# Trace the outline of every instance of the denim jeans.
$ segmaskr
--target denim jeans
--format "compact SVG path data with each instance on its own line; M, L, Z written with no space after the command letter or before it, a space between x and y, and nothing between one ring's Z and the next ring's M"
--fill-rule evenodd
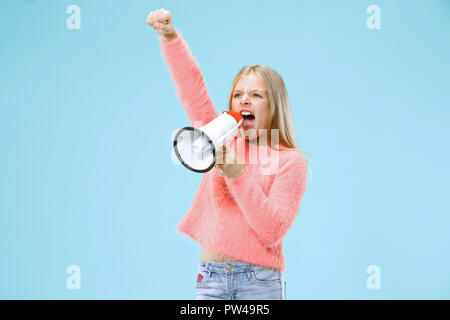
M198 267L198 272L196 284L196 300L286 300L286 288L285 275L281 271L258 265L242 262L210 262L200 261Z

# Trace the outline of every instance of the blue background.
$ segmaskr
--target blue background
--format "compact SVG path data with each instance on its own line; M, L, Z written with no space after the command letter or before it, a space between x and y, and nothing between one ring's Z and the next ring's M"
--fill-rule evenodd
M189 123L179 101L153 29L146 24L147 14L162 7L172 12L175 29L180 30L201 67L211 98L219 111L225 110L232 79L244 64L265 64L275 69L285 80L292 106L299 147L310 155L311 171L299 215L283 242L287 268L287 299L450 299L449 135L450 105L450 1L258 1L172 1L6 0L0 2L0 260L0 299L193 299L201 246L175 229L189 207L202 176L172 162L172 133ZM66 7L74 4L81 8L81 30L68 30ZM374 4L381 8L381 30L368 30L366 7ZM81 290L68 290L66 267L77 264L81 270ZM381 289L371 291L366 285L369 265L379 265L381 272Z

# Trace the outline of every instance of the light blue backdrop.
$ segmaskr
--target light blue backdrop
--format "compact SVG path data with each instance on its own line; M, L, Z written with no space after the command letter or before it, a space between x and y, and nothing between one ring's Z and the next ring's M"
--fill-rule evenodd
M181 31L203 71L210 96L219 110L226 110L227 99L233 77L244 64L265 64L277 70L285 81L291 101L299 146L310 155L312 171L298 217L283 242L287 268L287 299L450 299L449 131L450 113L450 1L419 1L206 1L6 0L0 2L0 154L0 299L193 299L200 245L175 231L177 225L190 205L202 176L171 162L172 132L188 124L153 30L145 23L149 12L162 8L172 11L175 27ZM377 4L381 11L381 30L369 30L366 24L368 6ZM81 30L68 30L66 9L73 4L81 8ZM81 271L81 289L70 290L66 285L69 265L78 265ZM369 289L366 282L371 264L381 269L381 288Z

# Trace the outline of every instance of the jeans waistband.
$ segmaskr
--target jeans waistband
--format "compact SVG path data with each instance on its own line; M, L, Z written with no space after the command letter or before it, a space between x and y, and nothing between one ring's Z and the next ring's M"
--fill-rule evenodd
M246 273L250 274L253 271L258 270L264 268L270 268L245 262L220 262L204 261L200 261L199 264L200 267L219 274L242 273Z

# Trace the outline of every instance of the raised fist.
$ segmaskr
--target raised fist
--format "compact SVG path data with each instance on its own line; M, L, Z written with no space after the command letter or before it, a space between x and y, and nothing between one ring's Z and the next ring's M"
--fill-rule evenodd
M173 26L171 12L161 8L161 9L150 12L147 18L147 24L151 26L154 30L160 34L162 39L168 41L172 40L177 36L176 31Z

